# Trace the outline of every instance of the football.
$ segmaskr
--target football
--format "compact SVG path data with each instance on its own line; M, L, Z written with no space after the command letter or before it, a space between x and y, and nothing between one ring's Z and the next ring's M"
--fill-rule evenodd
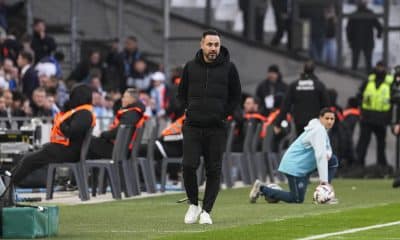
M273 189L282 190L282 189L279 185L274 183L269 183L271 184L267 184L266 186ZM269 203L277 203L280 201L272 198L270 198L266 196L265 195L265 200Z
M329 185L318 185L315 190L314 194L313 195L313 201L318 204L322 204L326 203L335 197L335 194L331 186Z

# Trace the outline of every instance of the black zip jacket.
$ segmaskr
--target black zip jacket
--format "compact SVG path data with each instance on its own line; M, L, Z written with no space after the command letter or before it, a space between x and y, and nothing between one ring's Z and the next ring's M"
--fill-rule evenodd
M288 90L285 98L281 106L281 111L275 122L275 124L279 123L286 118L286 114L289 112L293 115L294 121L296 125L306 125L308 121L314 118L318 117L320 110L324 107L328 107L330 106L328 94L325 86L322 82L318 80L316 76L312 75L307 78L304 78L291 83Z
M233 114L234 109L239 105L241 96L241 87L238 73L236 67L230 60L229 52L225 47L221 46L220 53L214 62L210 63L206 63L203 58L202 50L198 51L194 59L185 65L182 75L182 80L179 86L177 99L182 103L186 110L186 118L185 123L191 126L208 128L219 127L223 127L226 117Z

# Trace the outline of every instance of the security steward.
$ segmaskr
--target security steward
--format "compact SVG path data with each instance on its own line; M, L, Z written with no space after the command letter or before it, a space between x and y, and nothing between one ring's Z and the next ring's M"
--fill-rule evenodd
M88 158L91 159L111 159L115 140L117 134L118 128L121 124L133 127L132 132L134 138L135 129L141 125L145 119L144 114L145 106L139 101L139 93L137 89L131 88L125 89L125 91L121 100L122 108L118 110L116 115L108 131L105 131L101 133L100 137L93 137L89 147Z
M55 116L53 126L50 137L50 143L45 144L40 150L25 155L12 170L11 182L16 183L20 182L25 177L33 171L49 163L75 162L80 160L80 156L81 146L86 133L92 127L94 127L96 121L92 105L92 90L86 85L78 85L71 90L70 99L64 106L64 111L59 113Z
M287 113L291 113L295 124L297 135L298 136L303 132L305 127L311 119L318 117L321 109L330 106L329 96L324 83L320 81L314 72L315 66L312 61L308 61L304 64L303 71L298 80L290 84L288 90L281 106L281 111L275 122L274 133L279 134L282 128L279 124L287 117Z
M386 141L385 143L386 135L386 128L390 122L391 104L391 86L394 80L393 76L387 73L384 63L380 61L377 64L373 72L368 76L368 80L364 82L361 86L358 94L358 98L361 102L360 136L356 149L357 155L357 160L356 165L363 167L365 163L365 158L368 146L371 138L371 134L374 133L377 141L377 164L380 166L387 166L387 162L385 154Z

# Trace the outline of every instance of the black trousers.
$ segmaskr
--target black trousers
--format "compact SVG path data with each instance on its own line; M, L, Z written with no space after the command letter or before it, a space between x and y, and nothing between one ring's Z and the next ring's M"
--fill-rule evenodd
M35 170L40 168L50 163L74 162L79 161L79 148L75 147L66 147L59 144L49 143L46 144L40 149L34 152L28 153L24 156L12 170L12 183L18 184L22 180L29 174Z
M92 137L89 148L88 153L88 159L111 159L114 145L111 141L105 139L100 137Z
M385 153L385 149L386 143L385 139L386 137L386 125L377 125L364 122L360 122L360 137L356 148L357 156L357 160L356 164L358 165L365 166L365 158L368 147L371 137L372 133L374 133L376 137L377 145L377 164L379 165L386 166L387 164Z
M368 71L368 74L371 69L371 61L373 48L360 46L362 47L358 47L352 48L352 70L356 70L358 67L359 57L361 52L363 52L365 59L365 63L367 73Z
M183 134L184 138L183 143L183 172L184 184L188 198L191 204L198 205L198 188L196 172L200 162L200 157L203 155L206 172L206 187L203 202L203 209L209 213L212 209L220 188L221 169L222 161L222 155L225 148L226 136L226 128L223 127L219 128L200 128L184 125L183 130Z

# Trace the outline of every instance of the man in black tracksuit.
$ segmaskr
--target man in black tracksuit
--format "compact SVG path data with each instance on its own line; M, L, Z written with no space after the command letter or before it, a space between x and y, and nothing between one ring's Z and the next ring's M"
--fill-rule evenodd
M218 33L214 31L207 31L203 33L201 41L201 48L197 53L194 60L190 61L185 65L182 76L182 81L179 86L178 93L178 98L186 109L186 118L183 129L183 176L185 189L191 205L186 213L184 222L188 224L196 223L200 215L200 224L213 224L209 215L219 191L222 155L224 150L226 134L225 121L226 117L232 114L234 110L240 102L241 88L239 77L235 66L230 60L228 49L220 45L220 37ZM196 173L201 156L204 157L206 172L206 188L203 203L203 209L198 204L198 189Z
M324 107L329 107L329 96L324 85L314 74L314 64L311 60L305 63L304 68L299 80L291 83L281 107L281 111L274 124L279 123L286 118L287 113L290 112L294 120L298 137L302 133L309 120L318 117L319 111ZM280 126L276 126L274 130L276 133L280 132Z

